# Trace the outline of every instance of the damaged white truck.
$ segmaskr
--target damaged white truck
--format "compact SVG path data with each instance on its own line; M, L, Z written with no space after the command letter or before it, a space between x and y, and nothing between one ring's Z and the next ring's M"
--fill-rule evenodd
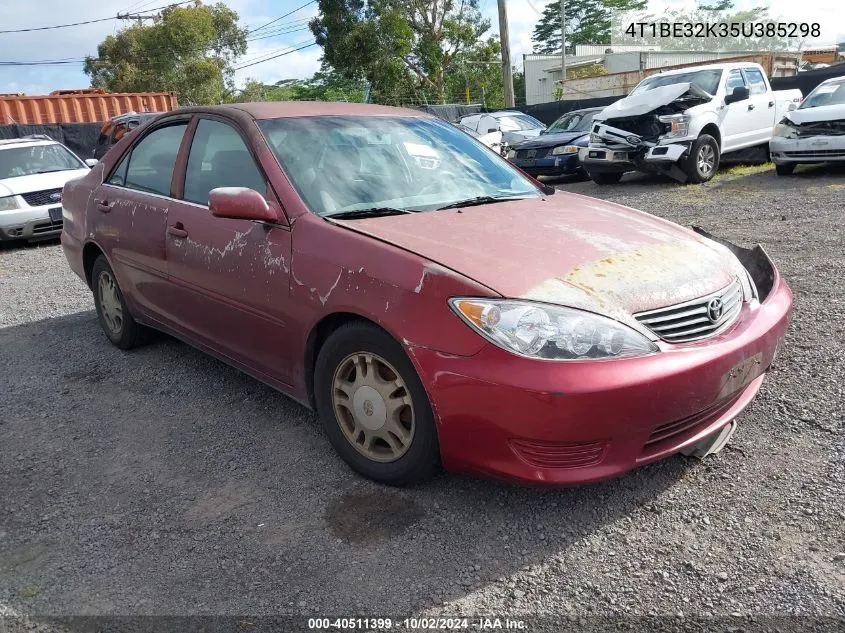
M608 106L594 117L588 146L579 151L581 163L593 181L601 185L618 183L625 171L661 172L683 183L701 183L710 180L718 168L722 155L756 147L767 148L775 125L787 112L796 108L802 97L800 90L773 91L761 65L754 63L727 63L691 67L653 75L640 82L628 96Z

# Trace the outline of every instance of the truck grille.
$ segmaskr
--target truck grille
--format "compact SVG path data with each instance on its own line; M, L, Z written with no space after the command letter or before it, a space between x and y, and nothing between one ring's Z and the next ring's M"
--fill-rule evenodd
M845 158L845 150L809 150L807 151L787 151L783 153L788 157L801 158Z
M729 286L710 295L684 303L635 314L635 318L662 339L668 342L676 343L693 341L713 335L727 327L737 318L742 306L742 288L738 280L734 280Z
M39 206L51 204L60 204L60 197L52 198L57 194L60 196L62 189L58 189L51 189L21 194L25 201L31 206Z

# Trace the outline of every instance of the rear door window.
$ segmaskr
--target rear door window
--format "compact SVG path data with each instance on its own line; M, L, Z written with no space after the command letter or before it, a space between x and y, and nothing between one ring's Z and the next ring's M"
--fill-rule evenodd
M132 189L170 197L171 183L176 159L183 136L188 123L180 123L156 129L141 139L134 147L131 152L123 186Z
M233 127L225 123L209 119L200 119L194 135L189 156L185 178L184 199L197 204L208 205L208 192L217 187L243 187L253 189L266 196L267 188L265 180L241 136Z
M767 85L762 72L756 69L746 69L745 74L749 87L750 95L765 94L767 91Z

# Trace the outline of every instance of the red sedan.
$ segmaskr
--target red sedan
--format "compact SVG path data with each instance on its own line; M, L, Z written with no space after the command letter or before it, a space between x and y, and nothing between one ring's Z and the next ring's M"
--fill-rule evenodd
M221 359L316 410L335 449L359 474L397 486L422 481L442 467L529 482L573 484L604 479L675 453L723 443L736 417L757 393L786 331L793 295L761 247L747 249L622 206L544 187L453 126L419 112L367 105L296 103L267 103L184 109L160 116L122 139L88 175L65 186L63 246L71 268L92 288L99 320L110 342L125 350L143 341L148 328L164 331Z

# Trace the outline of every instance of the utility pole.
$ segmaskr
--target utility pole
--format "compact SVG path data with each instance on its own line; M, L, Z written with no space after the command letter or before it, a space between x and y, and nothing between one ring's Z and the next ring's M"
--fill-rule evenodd
M503 79L504 87L505 106L512 109L515 105L512 72L510 57L510 52L508 22L505 0L498 0L499 25L501 46Z
M128 13L121 14L119 12L116 17L119 20L137 20L139 26L143 24L143 20L151 20L156 18L156 15L144 15L137 13L132 14Z
M562 73L561 78L561 100L565 89L565 82L567 77L566 60L566 0L560 0L561 41L561 46L562 50L561 55L561 69Z

